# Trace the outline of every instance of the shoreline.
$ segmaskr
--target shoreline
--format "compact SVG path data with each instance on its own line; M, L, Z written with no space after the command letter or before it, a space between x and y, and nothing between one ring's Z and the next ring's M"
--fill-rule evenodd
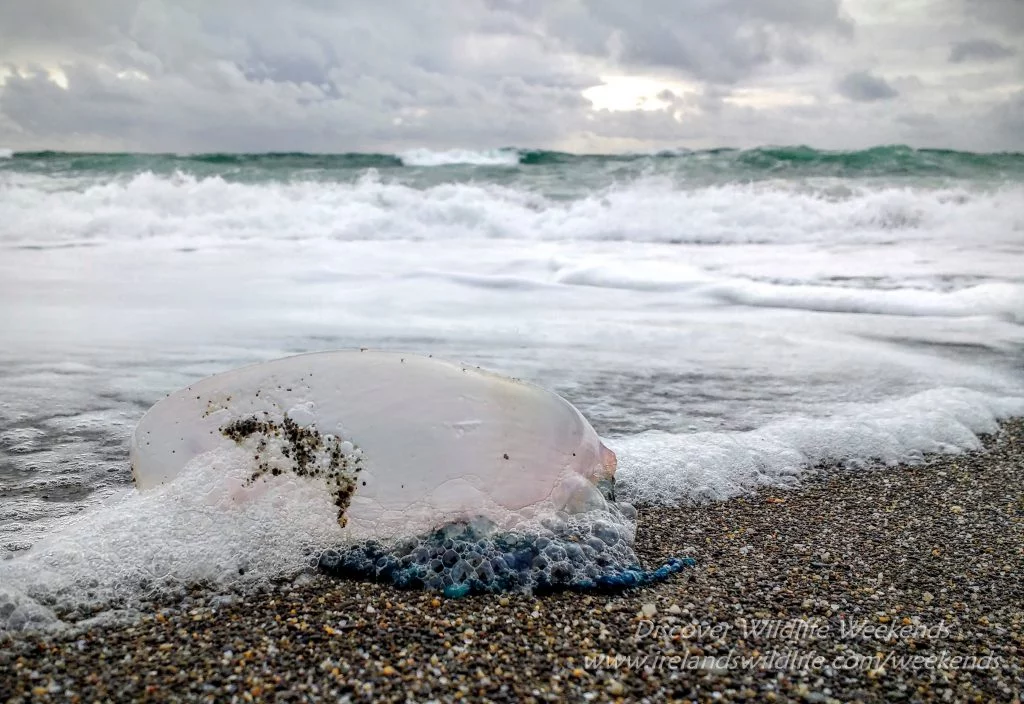
M662 583L617 594L489 595L452 600L428 592L404 592L380 584L345 582L319 576L261 593L222 599L217 607L164 608L130 625L96 625L76 634L29 634L0 637L0 701L146 698L197 700L284 701L298 699L426 700L455 698L546 701L684 698L699 701L1020 701L1024 679L1024 419L1011 420L977 452L930 456L920 465L850 471L824 469L806 476L797 490L764 489L725 502L681 508L641 508L635 549L648 567L669 557L692 556L698 563Z

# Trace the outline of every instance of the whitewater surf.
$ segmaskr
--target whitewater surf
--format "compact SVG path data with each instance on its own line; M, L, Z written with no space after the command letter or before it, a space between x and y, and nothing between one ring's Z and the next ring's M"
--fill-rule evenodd
M204 470L157 496L133 490L128 455L130 435L145 411L167 395L213 374L294 354L366 347L453 359L548 388L578 408L618 459L616 499L646 507L685 506L742 495L758 487L795 487L816 464L847 468L921 462L927 455L976 449L1001 420L1024 413L1024 268L1024 158L886 147L860 152L823 152L800 148L582 156L511 149L371 154L91 154L11 152L0 159L0 316L5 338L0 353L0 537L0 582L21 625L88 603L90 609L128 608L156 590L197 582L221 589L248 588L308 569L311 556L337 544L337 525L320 520L318 491L300 486L229 515L195 498Z

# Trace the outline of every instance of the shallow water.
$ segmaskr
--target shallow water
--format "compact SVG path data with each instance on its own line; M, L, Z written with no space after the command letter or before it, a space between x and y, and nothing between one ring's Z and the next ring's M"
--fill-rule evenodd
M619 454L621 487L627 499L666 503L725 497L758 483L791 483L808 463L913 460L925 452L971 447L997 417L1024 412L1024 181L1020 158L905 152L834 157L764 150L618 159L482 155L480 165L448 164L474 155L406 155L406 160L347 162L298 155L273 159L32 155L2 160L0 177L0 542L9 555L59 535L64 525L128 494L127 439L145 409L170 392L211 373L293 353L360 346L432 354L528 379L557 391L577 405Z

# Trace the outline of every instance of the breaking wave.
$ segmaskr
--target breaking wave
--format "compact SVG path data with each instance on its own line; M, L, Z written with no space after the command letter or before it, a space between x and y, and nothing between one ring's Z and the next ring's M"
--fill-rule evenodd
M163 175L148 173L97 182L0 173L0 242L90 242L166 239L186 240L194 247L205 243L258 238L273 240L436 240L493 238L558 241L587 240L712 244L767 243L887 243L898 230L901 242L921 238L964 238L980 232L991 241L1018 245L1024 222L1024 186L1012 185L981 191L961 188L853 187L839 191L793 184L752 183L683 188L663 178L641 178L566 200L524 188L492 183L445 182L422 188L369 175L350 183L309 180L255 183L232 182L217 176L201 178L185 174Z
M478 151L460 149L443 151L434 151L426 149L416 149L397 155L404 166L441 166L463 164L485 166L513 166L520 164L520 153L513 149L505 149Z

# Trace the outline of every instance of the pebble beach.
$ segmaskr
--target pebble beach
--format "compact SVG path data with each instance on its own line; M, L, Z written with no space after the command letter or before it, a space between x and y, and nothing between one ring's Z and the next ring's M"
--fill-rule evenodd
M648 565L672 556L693 556L698 564L658 585L611 595L564 593L538 598L516 595L443 599L436 595L310 575L254 593L214 597L197 588L185 598L158 604L128 622L79 624L62 632L6 636L0 646L0 701L452 701L626 701L1020 701L1024 670L1024 422L1016 419L985 440L985 450L930 458L916 466L860 470L820 469L794 491L765 490L729 501L696 506L640 510L637 551Z

